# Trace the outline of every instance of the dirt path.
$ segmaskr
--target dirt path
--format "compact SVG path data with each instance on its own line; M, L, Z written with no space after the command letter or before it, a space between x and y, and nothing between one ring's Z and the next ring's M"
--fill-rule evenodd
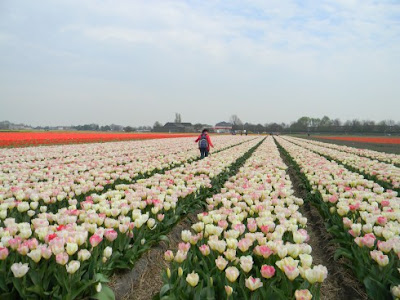
M310 237L308 243L312 248L313 265L321 264L327 267L328 271L328 276L321 288L321 300L367 300L368 298L364 288L359 281L355 278L353 274L341 264L333 259L336 248L336 246L329 242L333 237L326 231L323 219L315 207L311 206L309 202L305 202L300 211L307 219L307 230ZM288 168L287 172L291 179L296 196L305 200L307 193L304 187L294 168L281 152L281 156Z
M176 250L180 241L181 243L181 230L190 229L191 225L197 221L197 213L193 213L186 217L173 228L171 232L167 235L170 241L169 245L165 242L161 242L148 251L136 262L134 267L131 271L124 273L117 273L112 277L110 285L114 292L117 300L148 300L153 298L160 290L162 286L162 280L161 273L168 265L164 258L164 252L169 249Z

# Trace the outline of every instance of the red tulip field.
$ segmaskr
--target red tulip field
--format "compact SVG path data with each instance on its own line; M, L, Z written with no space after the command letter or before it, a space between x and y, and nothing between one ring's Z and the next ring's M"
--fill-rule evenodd
M179 134L157 133L99 133L93 132L89 133L73 132L0 132L0 147L15 147L41 145L68 144L85 143L102 142L117 141L151 139L169 138L191 136L190 134Z
M400 299L400 155L289 136L246 136L210 135L214 145L208 157L201 159L194 136L167 134L43 133L0 133L0 152L0 299L246 299Z

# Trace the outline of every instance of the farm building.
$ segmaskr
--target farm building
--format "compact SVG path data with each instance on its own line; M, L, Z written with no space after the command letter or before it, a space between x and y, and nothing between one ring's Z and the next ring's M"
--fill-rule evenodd
M187 122L178 123L172 122L167 122L164 126L160 128L160 131L163 132L194 132L194 128L192 124Z
M227 122L223 122L225 121L217 123L214 127L214 131L218 133L230 133L232 130L232 124Z

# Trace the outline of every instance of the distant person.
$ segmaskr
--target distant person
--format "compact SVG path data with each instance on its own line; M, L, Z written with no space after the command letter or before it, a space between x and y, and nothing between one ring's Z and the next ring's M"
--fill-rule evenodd
M209 152L210 150L210 146L213 147L214 147L208 134L208 130L206 129L204 129L201 134L195 141L196 142L198 142L198 144L201 156L200 158L203 159L204 157L208 157Z

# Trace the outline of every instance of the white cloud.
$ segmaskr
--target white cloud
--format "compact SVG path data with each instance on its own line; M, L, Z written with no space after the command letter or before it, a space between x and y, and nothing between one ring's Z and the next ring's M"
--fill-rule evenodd
M64 73L55 66L49 66L48 57L56 56L60 66L68 65L72 73L82 77L73 79L83 83L69 92L68 97L77 96L82 103L87 95L93 95L92 105L101 94L111 98L114 93L116 82L122 85L115 94L119 99L138 98L137 91L148 100L167 99L176 110L188 99L199 101L206 98L222 112L232 106L236 111L250 111L246 119L251 121L250 113L258 114L258 120L262 122L263 109L252 110L251 105L263 107L260 99L268 99L276 114L280 109L283 122L288 120L286 116L293 106L293 115L305 111L322 111L331 103L335 103L323 114L334 113L340 115L341 104L352 105L350 111L355 113L364 99L373 100L382 94L387 107L391 106L399 96L400 91L395 82L398 82L400 65L400 3L393 1L348 0L270 1L260 0L238 1L161 1L61 0L57 2L58 15L52 15L56 5L49 0L40 7L13 9L14 16L0 20L0 43L11 45L24 55L14 55L14 60L29 66L31 62L26 56L34 56L38 63L31 68L37 70L43 66L51 70L51 74L36 72L44 77L41 97L46 98L46 77ZM68 83L71 78L60 76L59 80ZM294 101L301 101L305 105L290 106ZM9 73L18 71L3 69L4 78ZM249 105L241 105L244 98ZM7 56L12 58L13 54L10 50ZM27 72L20 70L22 78ZM93 91L98 84L100 91ZM89 79L96 83L87 84ZM42 60L36 59L41 53Z

